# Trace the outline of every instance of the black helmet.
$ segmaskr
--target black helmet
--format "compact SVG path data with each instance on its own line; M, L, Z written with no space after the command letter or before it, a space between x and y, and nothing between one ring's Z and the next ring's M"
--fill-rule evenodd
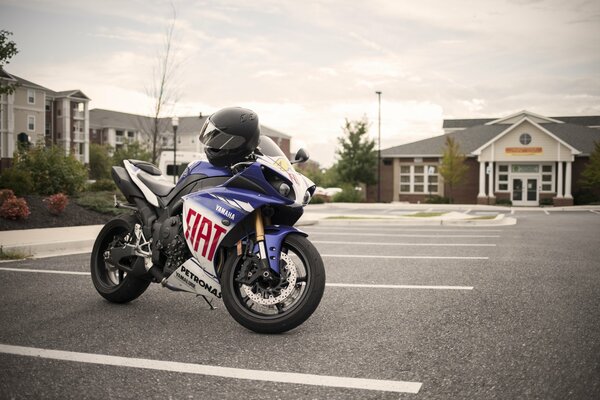
M208 117L201 131L199 140L205 145L205 152L210 163L216 166L227 166L241 161L255 150L258 144L260 135L260 129L258 117L254 112L248 109L237 107L228 107L220 110Z

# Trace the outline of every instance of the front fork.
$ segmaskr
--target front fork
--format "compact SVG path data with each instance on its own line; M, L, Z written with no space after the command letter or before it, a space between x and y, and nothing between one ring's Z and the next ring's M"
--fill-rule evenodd
M267 244L265 240L265 231L262 210L258 207L255 212L255 221L256 243L258 247L259 256L260 260L260 272L263 277L267 279L272 277L272 272L270 267L268 255L267 250Z

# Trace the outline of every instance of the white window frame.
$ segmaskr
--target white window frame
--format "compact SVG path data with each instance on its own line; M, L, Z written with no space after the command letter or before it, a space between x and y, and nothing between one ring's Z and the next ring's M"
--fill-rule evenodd
M538 164L533 164L539 166L539 171L531 173L525 172L518 173L512 172L512 164L498 163L495 169L495 192L508 193L512 192L512 184L511 184L513 175L523 175L538 179L539 193L554 193L556 189L556 170L555 163L541 162ZM499 174L508 175L508 181L499 181ZM551 184L551 190L541 190L544 184ZM551 172L544 172L543 170L544 166L551 166ZM500 190L499 185L501 184L506 184L508 185L506 190ZM543 176L552 176L551 181L543 181ZM500 171L500 166L507 166L507 171L503 172Z
M556 188L555 183L555 174L556 172L555 163L541 163L540 166L540 188L539 193L554 193ZM544 172L543 170L544 166L551 166L551 172ZM551 176L551 181L543 181L543 175ZM547 184L546 185L550 184L551 186L550 190L543 190L543 185Z
M511 192L510 182L511 176L510 178L511 172L510 164L502 164L498 163L496 164L495 173L495 191L498 192L507 193ZM501 175L507 175L507 181L500 181L499 179L499 175L503 174ZM498 189L500 184L505 184L507 185L507 189L502 190ZM507 167L507 171L500 171L500 166L505 166Z
M31 89L27 89L27 103L30 104L35 104L36 100L36 95L35 90ZM30 101L30 99L33 99L33 101Z
M28 115L27 118L27 130L31 132L35 132L36 126L36 116L34 115ZM33 128L30 128L30 121L34 122L33 123Z
M409 168L409 173L404 173L400 172L399 177L400 180L399 185L399 194L439 195L440 191L440 185L439 164L433 163L418 163L416 164L401 164L400 168L408 166ZM437 182L431 184L437 186L437 190L429 192L430 183L429 182L430 176L437 176ZM436 168L436 173L432 175L428 175L428 169L432 166ZM423 173L415 173L415 166L423 167ZM423 176L423 182L415 182L415 176ZM402 176L409 176L409 182L401 182ZM415 185L423 186L423 191L415 191ZM407 185L409 186L409 191L403 191L401 187Z

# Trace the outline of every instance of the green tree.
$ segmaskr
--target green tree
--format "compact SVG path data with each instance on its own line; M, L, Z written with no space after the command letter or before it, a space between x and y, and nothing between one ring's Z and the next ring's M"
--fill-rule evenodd
M376 171L377 161L377 155L374 150L375 146L375 141L368 138L368 122L366 118L361 119L363 120L353 121L345 120L345 124L343 128L344 135L338 139L340 147L335 151L339 158L336 169L339 177L342 182L356 186L360 183L369 184L375 184L377 181Z
M95 180L104 179L109 179L111 176L111 168L113 164L113 161L110 155L109 155L112 149L109 145L100 145L95 143L91 143L89 151L89 158L90 178Z
M600 141L595 143L595 147L594 151L590 154L590 158L588 163L585 169L582 173L581 183L585 187L594 190L600 190Z
M0 30L0 73L1 73L5 65L9 64L11 58L17 54L18 50L14 41L10 40L9 38L12 34L11 32L4 30ZM7 83L0 79L0 94L10 94L14 92L15 87L15 83Z
M139 142L132 142L116 150L115 151L112 157L112 165L122 165L122 161L126 159L132 159L146 161L150 161L152 157L151 153L144 148Z
M439 167L439 173L443 178L446 185L447 183L449 190L449 197L451 202L453 202L453 191L454 187L460 184L463 180L468 168L465 164L465 155L461 153L459 145L452 136L447 135L441 163Z

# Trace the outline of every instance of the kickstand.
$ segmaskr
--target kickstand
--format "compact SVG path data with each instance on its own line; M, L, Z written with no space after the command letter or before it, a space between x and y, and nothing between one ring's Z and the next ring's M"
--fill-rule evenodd
M201 296L206 302L209 306L211 310L216 310L216 307L213 306L211 301L210 301L203 295L198 295L196 296Z

